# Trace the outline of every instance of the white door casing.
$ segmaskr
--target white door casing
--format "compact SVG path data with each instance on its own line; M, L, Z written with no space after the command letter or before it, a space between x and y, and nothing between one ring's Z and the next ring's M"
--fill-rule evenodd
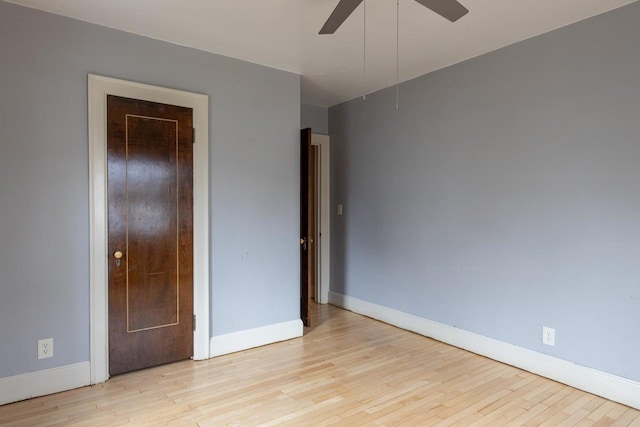
M202 360L210 357L209 350L209 212L208 95L199 94L89 74L88 79L88 117L90 196L90 383L94 384L106 381L109 377L108 348L108 294L107 211L106 100L107 94L192 108L195 133L193 176L194 296L194 311L197 321L194 336L193 360Z

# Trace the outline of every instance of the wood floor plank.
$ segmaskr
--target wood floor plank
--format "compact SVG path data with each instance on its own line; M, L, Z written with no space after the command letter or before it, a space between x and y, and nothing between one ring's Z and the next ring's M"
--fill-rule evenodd
M313 327L305 329L305 337L197 362L187 361L116 376L106 383L7 405L0 406L0 424L12 426L115 426L124 425L147 426L354 426L366 425L431 426L627 426L640 427L640 411L604 399L518 369L332 306L313 306L312 314Z

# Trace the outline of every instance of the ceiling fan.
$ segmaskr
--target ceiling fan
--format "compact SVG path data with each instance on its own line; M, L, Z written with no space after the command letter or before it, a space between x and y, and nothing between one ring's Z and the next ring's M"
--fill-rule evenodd
M362 2L364 0L340 0L338 4L318 34L333 34ZM465 7L455 0L414 0L452 22L456 21L469 12Z

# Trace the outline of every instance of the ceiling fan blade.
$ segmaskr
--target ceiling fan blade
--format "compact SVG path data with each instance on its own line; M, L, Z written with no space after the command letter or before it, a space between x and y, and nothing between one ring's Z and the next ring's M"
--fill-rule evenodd
M364 0L340 0L338 4L318 34L333 34L352 13L359 5Z
M469 12L462 4L455 0L415 0L419 3L452 22L456 21Z

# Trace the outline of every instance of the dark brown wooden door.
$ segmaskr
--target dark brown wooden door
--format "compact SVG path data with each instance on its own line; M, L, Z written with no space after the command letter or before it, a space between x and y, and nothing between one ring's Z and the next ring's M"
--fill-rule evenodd
M301 194L300 199L301 211L300 226L300 262L301 266L300 293L301 297L300 306L301 318L305 326L310 326L309 310L310 294L310 284L315 282L309 278L315 278L315 265L314 252L311 248L311 245L315 245L314 235L315 225L314 205L315 193L314 179L316 166L312 156L311 133L311 128L301 130L301 157L300 190Z
M192 168L193 136L192 109L112 96L107 97L108 127L107 131L109 288L108 293L109 321L109 356L110 374L116 374L190 358L193 352L193 222Z

